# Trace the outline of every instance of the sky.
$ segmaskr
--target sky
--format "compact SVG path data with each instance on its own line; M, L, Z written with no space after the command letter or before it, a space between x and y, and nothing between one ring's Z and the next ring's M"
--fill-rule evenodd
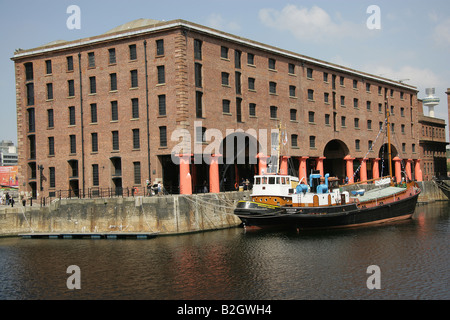
M436 96L442 100L435 111L436 117L448 120L448 111L446 91L450 86L450 1L446 0L369 0L275 0L129 0L125 1L111 0L0 0L0 140L11 140L17 145L17 136L14 65L11 59L16 48L31 49L56 40L74 40L101 34L117 26L136 19L143 18L165 21L183 19L253 40L308 56L413 85L419 89L418 98L425 98L425 88L436 87ZM80 29L67 28L67 20L71 20L73 11L66 11L71 4L80 7Z

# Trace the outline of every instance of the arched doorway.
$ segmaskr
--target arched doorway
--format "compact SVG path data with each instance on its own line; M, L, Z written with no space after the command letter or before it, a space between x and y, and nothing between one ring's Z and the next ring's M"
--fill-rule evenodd
M248 133L239 131L231 134L226 137L223 140L220 147L223 156L219 166L220 186L220 190L227 191L236 190L236 186L240 185L242 181L248 179L252 184L254 175L258 173L258 161L257 157L260 147L256 137Z
M349 154L349 149L343 141L336 139L329 141L326 145L324 149L324 157L326 158L324 161L324 174L328 173L332 176L337 177L341 182L346 176L346 169L345 164L344 157Z
M380 160L379 168L381 177L384 177L389 175L389 160L388 143L384 143L380 148L378 157L382 160ZM398 156L398 152L396 148L391 144L391 157L392 175L395 176L395 167L393 159L397 156Z

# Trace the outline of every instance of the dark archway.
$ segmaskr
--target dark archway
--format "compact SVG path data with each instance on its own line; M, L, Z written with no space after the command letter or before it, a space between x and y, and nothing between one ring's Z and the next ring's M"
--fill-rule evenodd
M224 138L219 149L222 151L222 160L219 165L220 185L221 190L225 191L236 190L236 186L240 185L242 181L248 179L252 184L254 175L258 173L258 162L257 155L260 149L259 143L257 140L256 133L253 135L246 132L237 131Z
M345 179L346 174L346 170L344 158L346 156L349 154L349 150L347 146L342 140L335 139L328 142L325 147L323 153L325 158L324 163L324 174L328 173L332 176L337 177L341 180Z

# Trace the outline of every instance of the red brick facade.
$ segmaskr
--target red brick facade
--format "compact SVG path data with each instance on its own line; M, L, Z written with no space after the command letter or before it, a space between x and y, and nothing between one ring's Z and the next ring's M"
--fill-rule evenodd
M178 183L178 167L168 162L172 151L180 142L170 140L175 129L187 129L190 133L192 154L208 147L206 143L195 143L194 121L200 121L204 129L219 129L224 139L228 130L275 129L281 123L287 133L288 142L282 153L293 158L297 171L300 157L308 157L308 169L317 167L320 158L325 161L326 170L338 165L335 174L345 178L344 155L358 163L367 158L369 172L372 167L372 160L381 158L383 133L369 153L369 145L374 143L385 118L385 103L390 111L395 135L393 155L411 163L419 158L418 141L419 137L417 89L404 84L306 57L184 21L176 20L133 30L18 52L11 58L15 61L21 191L44 195L57 195L58 190L78 189L86 194L98 187L144 187L146 179L161 179L167 187ZM204 167L195 169L197 180L209 178ZM113 132L118 132L118 150L113 149ZM161 127L166 127L166 145L160 140ZM34 88L34 103L27 98L31 84ZM27 62L32 64L33 75L26 75ZM69 82L73 80L74 95L69 98ZM161 96L165 98L165 112L160 113ZM76 150L71 150L71 135L76 137ZM93 150L93 134L97 134L98 148ZM111 88L112 74L117 78L117 88ZM116 61L110 63L110 49L114 49ZM117 102L117 119L112 110L113 101ZM54 96L48 97L48 86L51 82ZM95 55L95 65L89 66L89 57ZM137 87L132 85L135 69L137 73ZM95 93L91 93L92 77L95 77ZM73 70L68 70L68 58L73 60ZM54 152L50 151L50 140L54 140ZM131 106L138 99L138 112ZM130 57L132 50L136 45L136 57ZM53 111L53 126L48 124ZM156 51L162 44L164 52ZM94 172L98 167L98 182ZM41 180L39 166L43 167ZM119 158L122 167L118 171ZM46 69L51 62L51 71Z

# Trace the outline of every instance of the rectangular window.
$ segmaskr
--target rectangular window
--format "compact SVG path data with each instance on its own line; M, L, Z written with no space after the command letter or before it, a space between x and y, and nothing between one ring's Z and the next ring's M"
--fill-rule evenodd
M134 172L134 184L136 185L140 185L141 183L141 163L139 162L133 162Z
M241 60L242 52L238 50L235 50L235 67L236 69L240 69L241 67Z
M52 83L48 83L46 84L47 88L47 100L52 100L53 98L53 85Z
M160 128L159 126L160 140L160 147L167 147L167 127L165 126L161 126Z
M129 59L131 60L135 60L137 59L137 55L136 44L131 44L133 45L129 45Z
M315 148L316 146L316 137L314 136L310 136L309 139L309 144L310 148Z
M359 129L359 118L354 118L354 125L356 129Z
M53 128L54 126L54 110L52 109L48 109L47 112L48 124L48 128Z
M256 116L256 104L254 103L249 103L249 115L252 116Z
M296 121L297 119L297 110L295 109L290 109L290 120L292 121Z
M131 88L137 88L138 86L138 71L136 70L132 70L130 71L131 79Z
M346 127L346 118L347 117L343 116L341 118L341 127Z
M327 83L328 81L328 73L324 72L323 75L323 81Z
M98 133L91 133L91 150L93 153L98 152Z
M292 97L296 97L296 86L294 86L290 85L289 88L289 96Z
M196 91L196 116L197 118L201 118L203 117L202 102L203 93L199 91Z
M330 125L330 114L325 114L325 125Z
M118 121L118 102L116 101L111 101L111 121Z
M74 106L70 106L68 109L69 113L69 125L75 125L76 123L75 112L75 108Z
M222 72L222 76L221 77L222 81L222 85L227 86L229 86L229 74L225 72Z
M367 128L368 130L372 130L372 120L367 120Z
M71 135L69 136L70 142L70 153L72 154L76 154L76 135Z
M48 155L52 156L55 155L54 142L54 137L48 137Z
M291 63L289 63L288 66L288 73L291 74L295 74L295 65Z
M132 130L133 138L133 149L139 149L140 147L140 133L139 129L134 129Z
M241 73L239 72L235 72L235 86L236 94L241 94Z
M55 188L56 186L55 171L55 167L49 167L49 178L50 176L49 183L49 187L51 188Z
M112 73L111 75L110 73L110 91L116 91L117 89L117 75L116 73Z
M93 182L93 186L99 186L99 168L98 164L93 164L92 167L92 174Z
M345 106L345 96L341 96L340 98L340 102L341 106Z
M227 47L221 46L221 58L226 59L228 59L228 51L229 49Z
M194 39L194 58L197 60L202 60L202 41L197 39Z
M273 119L277 119L277 107L275 106L270 106L270 118Z
M75 95L75 91L74 80L68 80L68 96L70 97L74 97Z
M269 58L268 61L268 68L271 70L276 70L276 60L272 58Z
M35 132L35 108L29 108L27 109L28 119L28 132L31 133Z
M236 98L236 120L238 123L242 122L242 106L241 108L242 103L242 99L240 98Z
M109 54L109 64L115 64L116 62L116 53L115 48L112 48L108 50Z
M94 76L90 77L89 76L90 90L90 94L95 94L96 92L96 77Z
M309 79L313 79L313 69L311 68L307 68L307 78Z
M159 116L166 116L166 95L159 95L158 98L158 102Z
M248 78L248 89L251 90L255 90L255 78Z
M195 63L195 86L199 88L202 88L202 64L198 63Z
M138 98L133 98L132 100L131 98L132 108L132 118L134 119L138 119L139 117L139 102Z
M67 64L67 71L73 71L74 69L73 61L73 57L72 56L68 56L67 58L66 56Z
M355 141L355 148L358 152L360 149L360 140L358 139L356 140Z
M253 65L251 66L255 65L255 61L254 63L255 59L253 58L255 58L254 54L250 53L247 53L247 64L249 65Z
M34 84L32 83L28 83L27 85L26 83L27 105L28 106L34 105Z
M90 103L91 115L91 123L97 123L98 119L97 114L97 104L95 103L91 104Z
M230 100L222 100L222 105L223 113L225 113L229 114L230 112Z
M119 132L117 131L112 131L112 150L114 151L118 151L119 149Z
M356 98L353 99L354 103L354 108L358 108L359 106L359 100Z
M310 89L308 89L308 100L313 101L314 101L314 90Z
M324 103L329 103L329 93L324 93Z
M157 74L158 74L157 76L158 84L164 84L165 82L165 66L158 66L157 69Z
M46 73L47 75L52 74L52 64L51 60L47 60L45 61L46 67Z
M315 121L315 113L313 111L309 111L308 114L308 119L309 123L314 123Z
M25 70L26 81L33 81L33 64L30 62L24 64Z
M276 94L276 90L277 84L274 82L269 82L269 93L272 94Z
M89 52L88 55L88 67L90 68L94 68L95 66L95 56L94 52Z
M291 137L291 146L294 147L298 147L298 135L294 134L292 134Z

